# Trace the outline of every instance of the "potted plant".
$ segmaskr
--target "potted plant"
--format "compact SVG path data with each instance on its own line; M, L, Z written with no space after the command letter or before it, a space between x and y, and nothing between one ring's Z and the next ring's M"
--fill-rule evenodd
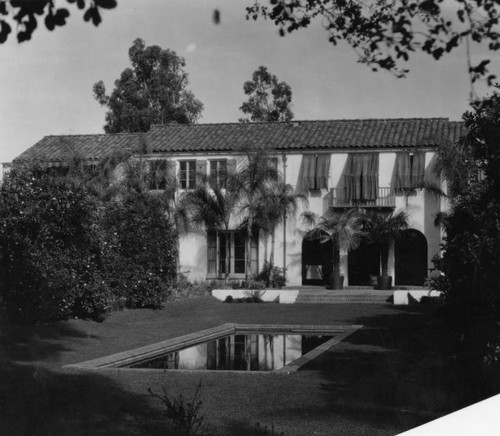
M401 235L402 231L408 228L408 217L405 211L401 211L396 213L392 213L388 215L377 213L367 213L362 216L360 220L361 226L367 237L370 244L377 244L380 246L381 266L381 274L378 278L378 289L385 290L391 289L392 285L392 276L388 275L389 243Z
M359 214L356 210L352 209L344 212L337 212L330 210L323 216L318 219L313 212L303 212L303 219L310 225L315 227L305 236L312 239L318 239L324 243L332 241L332 261L333 267L330 279L331 285L331 289L338 290L343 289L344 276L340 272L340 254L341 250L348 250L357 248L364 234L361 228Z

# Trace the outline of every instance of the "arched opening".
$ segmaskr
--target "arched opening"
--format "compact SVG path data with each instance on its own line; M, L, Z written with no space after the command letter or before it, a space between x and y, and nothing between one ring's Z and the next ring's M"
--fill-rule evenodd
M380 249L379 245L375 244L362 243L359 247L348 252L348 276L349 286L372 286L376 285L376 279L380 274Z
M333 269L332 256L332 241L330 240L323 242L318 238L310 238L310 232L304 238L302 244L302 285L323 285L327 286Z
M395 285L404 285L423 286L428 273L428 250L426 238L420 231L411 229L403 231L401 238L396 241L395 248Z

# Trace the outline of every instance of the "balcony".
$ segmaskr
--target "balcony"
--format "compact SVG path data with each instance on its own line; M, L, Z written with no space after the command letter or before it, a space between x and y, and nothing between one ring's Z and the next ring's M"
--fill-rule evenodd
M345 194L344 189L333 188L330 190L329 203L329 208L368 208L391 209L395 209L395 197L394 190L389 187L379 187L377 198L373 200L354 200L345 198Z

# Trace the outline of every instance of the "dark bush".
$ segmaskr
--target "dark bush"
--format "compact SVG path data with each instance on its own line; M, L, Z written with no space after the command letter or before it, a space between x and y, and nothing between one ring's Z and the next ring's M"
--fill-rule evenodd
M175 234L164 212L164 207L161 200L143 193L129 192L121 199L110 202L103 212L102 229L103 242L102 255L105 274L114 294L125 299L126 306L130 308L160 308L172 291L171 285L175 279Z
M93 196L80 178L58 179L39 166L24 167L16 166L0 188L0 301L6 314L18 322L43 322L59 320L74 316L101 320L111 308L136 307L159 308L170 294L172 289L170 285L175 279L175 233L166 217L164 205L160 199L129 189L114 200L104 202Z
M95 222L97 214L97 204L83 186L55 179L39 168L14 167L0 189L0 276L2 300L8 315L14 320L24 322L49 321L63 319L75 315L99 318L106 312L109 292L106 286L82 285L99 282L100 252ZM95 300L96 304L88 304L89 300Z

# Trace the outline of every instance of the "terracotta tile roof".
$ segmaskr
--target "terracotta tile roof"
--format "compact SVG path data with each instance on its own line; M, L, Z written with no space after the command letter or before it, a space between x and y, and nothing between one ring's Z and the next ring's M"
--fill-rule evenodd
M30 160L35 160L56 163L67 161L76 156L89 160L99 160L112 154L119 151L132 150L137 149L139 142L139 136L136 134L92 134L88 135L69 135L47 136L28 149L15 159L15 161Z
M172 152L219 152L239 150L250 144L266 144L277 150L313 150L394 149L424 147L433 147L446 139L456 141L464 130L463 122L451 122L445 118L410 118L408 119L370 119L280 122L276 123L227 123L186 125L174 124L153 126L147 134L104 134L47 136L20 155L16 160L39 160L47 162L63 162L77 155L90 160L97 160L121 150L137 150L143 137L153 153Z
M149 142L153 152L218 151L229 151L241 148L250 143L271 145L274 149L281 150L361 149L420 147L432 147L447 138L455 141L460 135L462 123L458 122L451 123L445 118L383 119L312 121L297 121L273 123L239 123L153 126L148 133Z

